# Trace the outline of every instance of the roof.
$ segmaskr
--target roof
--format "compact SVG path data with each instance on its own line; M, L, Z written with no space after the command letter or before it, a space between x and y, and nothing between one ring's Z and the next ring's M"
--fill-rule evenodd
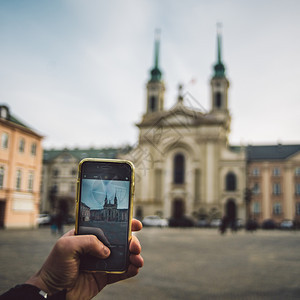
M61 154L69 154L76 158L79 161L84 158L102 158L113 159L117 158L119 154L123 154L128 152L133 148L130 146L123 146L125 147L112 148L114 147L100 148L86 148L78 149L80 148L70 149L65 148L63 149L58 149L44 150L43 155L43 162L46 163L51 161Z
M275 145L247 146L246 149L247 159L248 161L267 160L282 160L286 159L300 151L300 145L287 145L277 144L279 145Z
M177 101L174 106L167 110L160 111L149 114L145 114L142 121L136 125L139 127L147 127L151 126L152 127L161 126L165 127L182 126L192 125L197 126L201 124L213 125L217 124L221 124L225 121L219 119L213 114L205 112L199 109L191 108L185 105L183 101ZM179 117L183 116L183 118Z
M31 134L34 134L35 136L42 137L41 135L36 132L31 127L27 125L22 121L20 121L20 119L11 114L8 106L0 104L0 120L5 122L8 126L11 126L19 128Z

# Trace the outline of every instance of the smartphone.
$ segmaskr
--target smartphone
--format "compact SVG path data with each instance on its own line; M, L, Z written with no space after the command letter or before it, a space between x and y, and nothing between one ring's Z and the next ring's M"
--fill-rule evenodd
M127 270L129 261L129 244L131 237L132 208L134 192L134 166L130 161L122 160L99 159L87 158L79 162L78 173L77 188L75 233L79 235L95 235L104 244L110 248L111 254L107 259L99 259L90 255L85 255L81 257L80 269L88 271L101 271L109 273L122 273Z

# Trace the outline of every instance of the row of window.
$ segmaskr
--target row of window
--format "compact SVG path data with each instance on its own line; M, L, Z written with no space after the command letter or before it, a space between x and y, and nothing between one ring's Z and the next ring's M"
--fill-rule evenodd
M176 184L183 184L185 179L185 159L183 155L182 154L178 154L174 156L173 167L173 171L174 169L173 178L173 183ZM229 172L226 176L225 181L225 190L228 191L235 191L237 188L237 180L236 176L233 172Z
M272 190L273 195L278 195L282 194L282 190L281 185L280 183L273 183ZM259 183L254 183L252 190L252 193L255 195L257 195L261 193L261 191ZM299 196L300 194L300 183L296 183L295 186L295 195Z
M281 215L283 212L282 208L282 204L278 202L276 203L273 204L272 212L273 210L273 215ZM261 213L261 204L258 202L254 202L252 206L252 212L257 215ZM300 202L297 202L295 206L295 212L298 217L300 214Z
M52 172L53 177L57 177L61 175L60 172L60 170L58 169L54 169ZM75 176L77 174L77 170L74 168L72 169L71 169L69 173L71 176ZM64 173L66 173L66 170L64 170Z
M18 169L16 173L16 177L15 188L17 191L20 191L22 187L23 175L24 172L20 169ZM29 170L28 175L27 189L30 193L31 192L33 191L34 179L34 172ZM5 170L5 169L2 165L0 168L0 189L2 189L4 188Z
M63 192L67 192L66 186L67 188L66 184L61 185L55 184L54 184L51 189L53 191L55 191L55 193L59 193L60 191ZM75 193L76 191L76 184L72 182L71 183L67 183L69 184L69 188L68 191L72 193ZM60 189L59 187L61 187L61 191Z
M280 176L281 174L281 169L279 167L275 167L274 169L273 167L272 174L274 176ZM258 168L253 168L251 174L253 176L260 176L260 169ZM296 167L294 172L295 176L300 176L300 167Z
M9 134L5 132L1 134L1 148L4 149L8 149L9 145ZM24 138L20 138L18 145L18 149L19 153L24 153L25 151L26 143ZM34 141L32 144L31 142L30 151L31 155L35 156L37 152L37 145Z

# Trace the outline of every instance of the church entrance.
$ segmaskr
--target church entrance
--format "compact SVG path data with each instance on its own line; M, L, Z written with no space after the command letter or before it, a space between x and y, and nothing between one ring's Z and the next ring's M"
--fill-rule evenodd
M172 216L174 219L181 219L184 215L185 210L184 201L181 199L176 199L173 201L173 205Z
M234 199L229 199L226 204L226 217L228 221L231 226L235 227L236 220L237 214L237 210L236 206L235 201Z

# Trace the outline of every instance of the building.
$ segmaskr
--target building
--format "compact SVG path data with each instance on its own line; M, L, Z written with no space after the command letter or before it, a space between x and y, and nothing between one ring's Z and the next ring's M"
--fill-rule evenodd
M118 208L118 202L116 194L113 201L109 201L106 194L104 201L104 203L103 208L99 209L92 209L83 202L80 202L80 220L84 222L91 222L95 221L104 222L127 222L128 220L128 209L122 209Z
M55 213L57 209L64 211L66 215L74 216L75 209L76 186L78 166L80 160L90 157L95 158L108 158L112 159L117 157L120 153L127 152L132 148L128 147L121 147L119 148L99 148L79 149L45 150L43 154L43 161L42 182L40 211L42 212Z
M217 61L214 67L214 72L210 82L211 88L211 107L209 112L201 111L201 106L188 94L183 94L181 86L179 89L177 101L171 109L165 109L164 105L165 87L159 65L159 39L155 40L154 66L150 73L150 78L147 84L146 110L141 121L136 125L139 129L139 138L138 145L124 157L132 160L136 167L135 215L140 218L146 215L158 214L164 217L180 220L186 217L196 217L212 219L226 215L230 218L238 218L245 219L244 191L246 186L246 163L245 150L241 147L231 147L228 143L228 138L230 131L231 116L228 107L228 96L229 82L226 76L221 54L221 36L218 32L217 39Z
M32 227L36 226L36 217L39 212L40 192L40 182L42 166L42 136L34 131L12 115L8 107L4 105L0 105L0 134L1 138L0 159L0 227L12 228L13 227Z
M118 201L116 193L113 200L114 201L109 201L106 194L104 201L103 209L100 209L90 210L90 220L93 221L117 222L127 222L128 220L128 209L122 209L118 208Z
M251 196L251 200L249 209L250 217L254 218L261 224L264 220L271 219L277 223L279 223L286 219L295 221L300 224L300 145L279 145L247 146L247 188L252 191Z
M80 160L87 157L122 158L131 160L136 167L135 187L134 216L140 219L145 216L155 214L175 220L181 220L185 217L210 220L226 216L230 219L240 219L244 221L249 218L254 218L261 224L264 220L271 219L278 223L286 219L300 221L300 145L234 146L229 144L231 117L228 104L230 100L228 94L230 84L227 78L222 58L221 34L217 33L217 57L210 83L211 90L209 111L205 111L193 96L179 86L178 95L174 105L167 110L164 105L165 85L159 63L160 39L155 39L154 63L146 88L146 107L143 117L137 125L139 132L138 144L133 148L81 149L45 150L44 157L41 212L54 212L56 207L62 206L70 214L74 214L74 203L76 188L77 167ZM86 221L90 219L95 213L84 207Z

